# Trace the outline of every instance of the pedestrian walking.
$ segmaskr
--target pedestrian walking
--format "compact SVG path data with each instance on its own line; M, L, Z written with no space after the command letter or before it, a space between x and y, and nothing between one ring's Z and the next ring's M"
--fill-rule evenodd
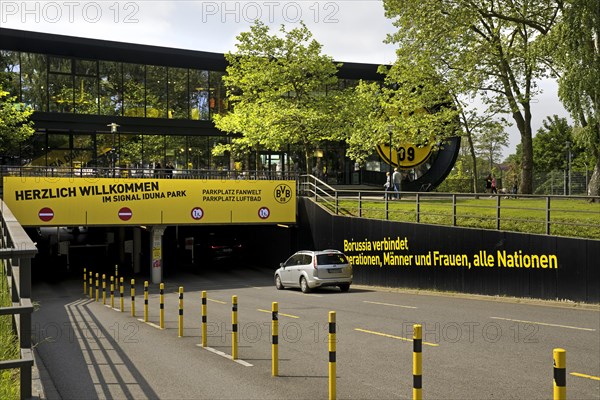
M392 182L394 187L395 197L398 201L401 197L401 193L400 192L401 186L401 182L402 178L401 174L398 170L398 168L394 168L394 171L392 175Z
M386 173L386 181L383 186L384 186L385 193L384 195L384 199L390 199L389 194L391 186L391 176L389 171L387 172Z

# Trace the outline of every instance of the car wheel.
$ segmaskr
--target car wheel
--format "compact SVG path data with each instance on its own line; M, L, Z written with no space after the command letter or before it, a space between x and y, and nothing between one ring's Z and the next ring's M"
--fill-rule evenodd
M310 291L307 281L305 277L301 277L300 282L300 287L302 292L305 293L309 293Z
M348 284L341 284L343 285L339 285L339 287L342 293L343 292L348 292L350 288L350 285Z
M276 275L275 278L275 283L276 289L280 290L284 289L284 287L282 283L279 275Z

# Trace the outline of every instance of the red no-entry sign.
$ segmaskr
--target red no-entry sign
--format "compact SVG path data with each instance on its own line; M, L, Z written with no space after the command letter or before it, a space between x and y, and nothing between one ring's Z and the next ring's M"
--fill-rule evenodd
M119 218L124 221L128 221L132 216L132 211L128 207L124 207L120 209L118 213Z
M52 209L47 207L43 207L38 213L40 220L47 222L53 219L54 215L54 213Z

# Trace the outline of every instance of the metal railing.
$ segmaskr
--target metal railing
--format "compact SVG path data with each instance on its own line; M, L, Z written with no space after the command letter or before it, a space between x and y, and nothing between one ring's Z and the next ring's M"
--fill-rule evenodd
M373 189L353 190L346 190L333 187L311 175L301 175L298 184L299 195L306 196L321 204L335 214L387 220L490 229L531 233L600 239L600 197L584 196L530 195L501 193L497 194L449 193L427 192L400 192L401 201L395 201L396 193Z
M30 398L32 394L32 376L33 358L31 337L32 331L31 316L33 309L31 298L31 260L37 252L37 248L4 202L0 198L0 262L7 280L11 293L12 306L6 307L0 307L0 315L12 315L14 329L19 341L20 353L20 359L0 361L0 370L20 368L20 395L22 399Z
M56 177L85 178L143 178L150 179L154 178L191 179L237 179L260 180L295 180L297 177L297 172L260 170L245 170L241 171L233 170L182 169L156 168L132 168L88 167L77 168L73 167L61 167L19 166L14 166L0 165L0 176L47 177L51 178Z

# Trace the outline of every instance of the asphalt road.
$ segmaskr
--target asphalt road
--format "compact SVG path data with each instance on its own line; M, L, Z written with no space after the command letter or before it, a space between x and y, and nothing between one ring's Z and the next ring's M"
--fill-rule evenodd
M600 308L556 302L532 302L484 297L421 293L353 286L348 294L331 287L305 295L296 289L277 291L272 283L272 271L250 269L196 274L181 274L165 283L165 330L154 327L159 323L158 285L150 286L149 324L139 320L143 315L143 279L138 279L136 287L136 317L132 317L128 284L125 291L125 312L116 311L98 302L83 295L83 283L77 280L34 284L33 295L40 307L33 315L36 350L48 376L44 383L47 398L80 399L112 398L213 399L312 399L328 397L328 312L337 311L337 397L341 399L412 399L412 330L415 323L423 325L423 398L432 399L550 399L553 392L553 348L564 348L567 353L567 394L569 399L600 399ZM275 300L279 305L279 377L271 377L271 304ZM238 296L239 359L236 363L227 357L231 352L231 297ZM208 349L201 348L201 290L208 292ZM184 337L178 338L178 289L184 286Z

